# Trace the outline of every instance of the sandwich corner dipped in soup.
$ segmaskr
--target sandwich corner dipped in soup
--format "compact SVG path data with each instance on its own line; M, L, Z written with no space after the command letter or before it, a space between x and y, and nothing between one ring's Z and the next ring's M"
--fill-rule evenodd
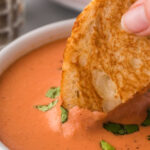
M66 49L64 55L63 72L61 89L62 91L62 98L64 102L64 106L70 109L71 108L76 105L82 108L86 108L94 111L94 110L107 112L112 110L122 103L124 103L131 99L136 95L140 93L144 90L148 89L150 81L150 41L149 37L140 37L125 32L121 27L121 20L122 16L136 0L93 0L83 12L78 17L73 28L71 36L68 40Z

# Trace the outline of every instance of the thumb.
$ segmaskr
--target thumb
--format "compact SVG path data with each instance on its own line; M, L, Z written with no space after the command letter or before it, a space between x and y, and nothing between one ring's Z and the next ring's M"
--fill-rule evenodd
M131 7L127 13L123 15L121 23L122 24L122 28L126 31L131 33L135 33L135 34L144 36L149 35L150 35L150 0L146 0L142 1L140 0L138 1L132 6Z

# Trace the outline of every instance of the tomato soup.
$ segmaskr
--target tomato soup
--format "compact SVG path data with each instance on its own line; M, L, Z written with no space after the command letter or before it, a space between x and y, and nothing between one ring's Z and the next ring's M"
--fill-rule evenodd
M40 111L34 107L35 105L48 104L53 100L45 96L46 93L50 87L56 87L60 86L61 76L61 69L63 57L63 53L67 39L62 39L39 48L23 57L17 61L10 67L6 70L0 78L0 140L12 150L101 150L100 143L101 140L105 140L118 150L150 150L150 142L147 138L150 133L150 127L144 127L140 126L147 114L146 112L148 108L150 108L150 93L137 97L106 115L100 112L93 112L75 107L69 111L68 120L62 124L60 118L60 110L61 100L57 103L55 107L46 112ZM139 131L126 135L115 135L103 128L103 122L112 122L126 124L139 124Z

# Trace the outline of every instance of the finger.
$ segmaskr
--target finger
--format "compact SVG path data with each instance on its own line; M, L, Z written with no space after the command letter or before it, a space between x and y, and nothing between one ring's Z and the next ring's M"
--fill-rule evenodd
M149 22L150 20L150 0L145 0L145 3L144 3L147 17L149 18Z
M133 7L135 8L130 9L122 18L122 19L121 23L124 30L131 33L135 33L140 35L141 32L143 34L146 35L150 34L149 31L150 24L150 20L147 14L148 13L150 13L148 9L148 11L146 11L146 6L147 8L146 4L139 4L135 6ZM146 0L149 2L150 0ZM149 15L150 17L150 14Z
M150 0L145 0L144 6L145 8L146 15L149 20L150 23ZM144 31L136 34L142 36L149 35L150 35L150 27L149 25L148 29L147 29Z
M145 8L147 18L148 17L150 23L150 0L145 0L144 6ZM142 36L150 35L150 27L149 25L148 29L147 29L144 31L136 34Z
M149 28L142 32L138 33L136 33L136 35L141 36L149 36L150 34L150 26Z
M130 8L131 9L136 7L142 4L144 4L144 1L146 0L139 0L135 2Z

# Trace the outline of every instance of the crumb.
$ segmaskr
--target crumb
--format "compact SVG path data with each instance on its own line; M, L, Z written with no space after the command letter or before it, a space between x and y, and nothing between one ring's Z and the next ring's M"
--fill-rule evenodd
M134 140L134 144L135 143L138 141Z
M61 67L57 69L60 71L63 69Z
M76 91L76 94L79 99L80 96L79 91Z
M7 98L2 96L1 99L5 99Z

